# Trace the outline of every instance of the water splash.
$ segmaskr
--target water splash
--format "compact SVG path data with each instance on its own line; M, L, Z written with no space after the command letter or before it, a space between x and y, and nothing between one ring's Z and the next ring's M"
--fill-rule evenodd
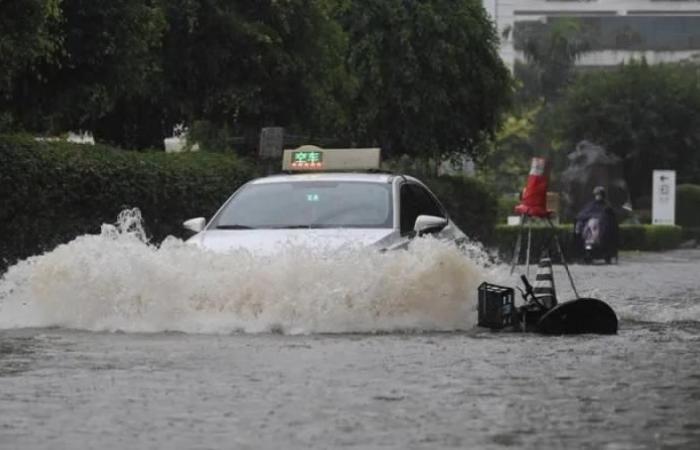
M148 244L138 210L122 212L116 225L103 225L100 235L84 235L43 255L30 258L10 268L0 283L0 328L37 327L60 327L98 331L155 332L168 330L197 333L264 332L276 331L290 334L328 332L381 332L403 330L450 330L471 328L476 322L476 295L477 285L499 270L488 266L485 253L476 246L468 246L469 257L453 246L433 239L418 239L405 251L382 253L354 247L332 253L291 246L283 247L274 255L260 257L243 250L220 254L202 250L174 238L168 238L160 245Z

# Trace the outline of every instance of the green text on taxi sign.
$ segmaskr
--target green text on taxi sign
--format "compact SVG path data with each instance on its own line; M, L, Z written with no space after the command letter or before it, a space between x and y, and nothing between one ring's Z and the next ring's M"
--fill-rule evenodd
M296 151L292 153L292 160L291 162L292 166L311 167L321 167L323 160L323 156L322 152L318 151Z

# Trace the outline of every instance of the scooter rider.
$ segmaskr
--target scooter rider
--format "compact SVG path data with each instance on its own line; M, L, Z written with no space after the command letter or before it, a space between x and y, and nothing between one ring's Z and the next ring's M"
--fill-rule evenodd
M594 200L589 203L580 211L576 217L575 232L577 241L583 248L584 259L588 262L598 258L603 258L609 264L613 257L617 257L618 237L619 232L618 222L614 210L607 201L605 188L599 185L593 189Z

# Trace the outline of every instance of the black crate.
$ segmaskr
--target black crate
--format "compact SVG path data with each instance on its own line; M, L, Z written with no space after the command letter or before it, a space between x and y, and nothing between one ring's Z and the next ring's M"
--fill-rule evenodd
M484 327L495 329L501 329L513 325L515 320L514 290L511 288L495 285L484 282L478 287L478 325Z

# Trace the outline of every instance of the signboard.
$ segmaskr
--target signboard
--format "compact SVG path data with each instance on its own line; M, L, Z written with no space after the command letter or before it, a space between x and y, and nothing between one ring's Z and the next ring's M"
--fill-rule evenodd
M291 169L293 170L314 169L319 170L323 168L323 153L320 151L309 150L311 151L293 151L291 157Z
M284 143L284 129L280 127L267 127L261 129L259 144L259 156L262 158L273 159L278 160L282 155Z
M282 170L287 171L295 171L299 172L308 171L361 171L378 170L380 167L380 148L374 148L328 149L323 149L319 147L311 145L306 145L295 149L287 149L283 151Z
M655 170L653 173L653 187L652 210L652 224L657 225L675 225L675 204L676 182L676 172L668 170Z

